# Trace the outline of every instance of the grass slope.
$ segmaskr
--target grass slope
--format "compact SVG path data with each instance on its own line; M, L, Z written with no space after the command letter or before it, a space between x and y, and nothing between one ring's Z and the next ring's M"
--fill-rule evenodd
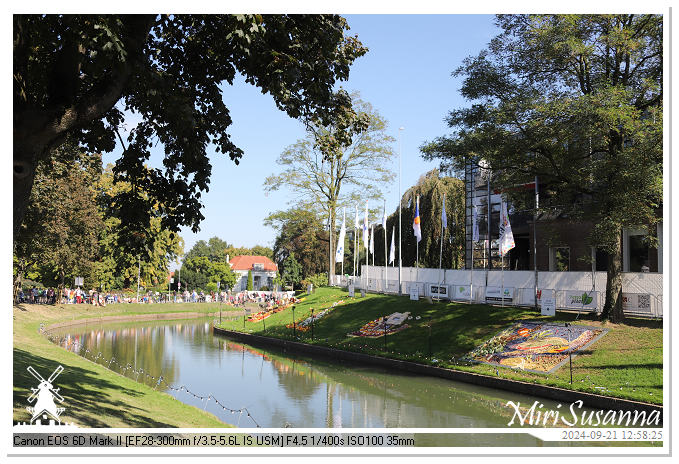
M65 400L63 404L65 410L61 417L63 421L86 427L229 427L214 416L199 409L185 404L164 393L116 373L53 344L39 333L40 325L95 317L188 312L208 313L220 310L218 304L174 304L140 305L118 304L100 308L84 305L19 305L13 307L13 421L28 422L31 415L24 409L29 405L26 400L37 383L27 370L30 365L46 378L60 365L65 368L54 383ZM229 308L222 305L222 310Z
M429 303L425 300L411 301L406 297L370 294L363 298L349 298L346 291L334 288L320 288L295 306L295 321L300 322L309 316L313 307L315 314L341 299L346 300L314 325L314 340L310 331L295 333L299 341L450 368L610 396L658 404L662 404L662 377L663 369L662 346L662 322L628 318L625 324L602 323L591 316L582 315L576 320L576 314L559 312L555 317L544 317L528 308L506 307L448 302ZM460 360L463 356L477 346L514 322L522 320L538 320L561 323L568 322L610 329L607 334L573 359L573 385L567 363L553 374L543 375L502 368L481 364L470 364ZM275 337L293 339L293 330L285 325L292 323L292 308L268 317L264 322L246 322L244 327L242 317L223 321L222 328ZM373 339L347 337L348 333L358 330L364 323L392 313L409 311L414 318L407 321L409 328L388 336L386 350L384 337Z

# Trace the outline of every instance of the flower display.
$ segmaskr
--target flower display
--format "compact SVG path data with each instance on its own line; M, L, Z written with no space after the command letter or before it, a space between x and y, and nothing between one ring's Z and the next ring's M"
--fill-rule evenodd
M351 337L360 337L375 338L396 333L409 327L408 324L404 324L403 322L408 319L410 314L410 312L402 313L395 312L388 316L376 319L367 323L356 331L348 334L347 335Z
M550 323L530 322L516 323L485 342L467 355L468 360L517 369L546 373L554 372L571 356L590 345L607 332L606 329L576 325L567 326Z
M340 299L339 301L335 302L329 307L304 319L300 321L295 323L296 329L305 332L310 330L312 323L317 323L317 321L326 315L332 310L345 301ZM293 324L291 323L286 325L287 328L293 328Z

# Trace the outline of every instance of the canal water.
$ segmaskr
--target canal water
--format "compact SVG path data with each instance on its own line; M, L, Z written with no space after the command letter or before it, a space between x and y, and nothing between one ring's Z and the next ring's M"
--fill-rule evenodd
M330 359L298 355L276 349L253 347L212 333L212 319L195 320L84 324L55 330L51 334L63 337L61 345L104 364L115 358L112 369L152 385L162 375L165 382L160 388L183 402L207 410L226 423L241 427L326 427L473 428L507 427L514 410L506 405L509 400L529 407L536 399L548 409L556 409L556 403L548 400L441 379L358 365ZM473 444L477 446L541 446L548 445L527 434L507 435L476 435ZM445 447L470 445L468 436L456 443L446 439ZM427 434L429 444L439 443L442 438ZM220 406L208 396L220 401Z

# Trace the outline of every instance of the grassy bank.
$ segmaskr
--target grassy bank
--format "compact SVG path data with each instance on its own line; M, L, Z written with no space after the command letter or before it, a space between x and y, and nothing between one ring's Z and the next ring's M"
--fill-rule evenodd
M313 309L315 314L344 298L344 301L314 325L314 333L297 331L295 338L299 341L473 372L610 396L658 404L662 404L662 321L630 319L624 324L602 323L590 316L560 313L553 317L544 317L528 308L502 307L442 302L432 304L424 300L414 302L405 297L369 294L364 298L348 298L347 291L331 288L320 288L295 306L294 318L298 323L308 317ZM537 374L482 364L471 364L460 360L465 354L514 322L523 320L538 320L561 323L568 322L606 328L609 332L573 359L573 382L571 385L568 363L550 375ZM290 308L259 322L243 322L243 318L224 321L221 326L226 329L237 330L274 337L292 339L294 330L285 326L293 321L293 312ZM374 339L348 337L348 333L358 330L363 324L394 312L410 312L414 319L406 321L410 328L388 336L386 348L384 337Z
M30 421L30 415L25 408L29 405L26 400L37 383L27 370L30 365L46 378L60 365L65 368L54 383L65 400L62 405L66 408L61 417L63 422L72 422L79 426L98 427L229 427L214 416L199 409L185 404L164 393L116 373L53 344L39 333L40 323L51 324L61 322L108 316L129 316L187 312L205 314L219 311L219 304L159 304L151 305L121 304L98 307L86 305L16 305L13 309L13 421L25 422ZM222 310L233 309L222 305Z

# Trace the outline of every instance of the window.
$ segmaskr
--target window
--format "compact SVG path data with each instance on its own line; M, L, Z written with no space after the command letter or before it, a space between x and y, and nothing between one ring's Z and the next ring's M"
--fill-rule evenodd
M260 263L254 263L253 266L253 270L258 271L263 271L264 269L264 265Z
M549 263L549 267L550 271L570 271L570 251L569 247L554 247L550 248Z
M648 272L649 268L649 247L644 241L644 235L629 235L629 272L641 272L643 271Z
M608 271L608 253L604 250L600 248L596 248L595 257L595 261L596 271Z

